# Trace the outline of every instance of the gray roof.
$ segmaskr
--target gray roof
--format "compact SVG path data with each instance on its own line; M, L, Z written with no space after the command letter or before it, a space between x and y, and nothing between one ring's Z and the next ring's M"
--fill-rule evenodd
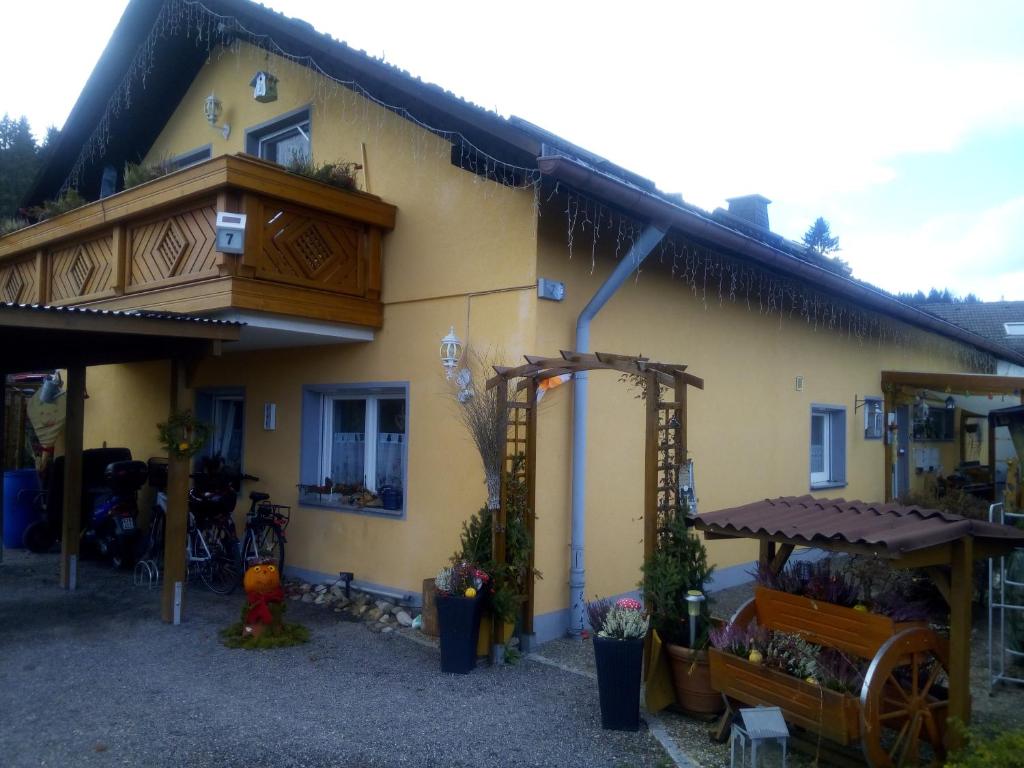
M0 301L0 311L9 311L18 310L52 314L64 314L97 316L130 317L146 319L225 326L245 326L243 323L181 313L159 312L153 312L141 310L118 310L104 309L76 306L60 306L33 304L21 304L4 301Z
M919 308L933 315L1019 353L1024 354L1024 336L1007 336L1004 324L1010 322L1024 322L1024 301L1000 301L994 302L960 303L927 303L918 305Z

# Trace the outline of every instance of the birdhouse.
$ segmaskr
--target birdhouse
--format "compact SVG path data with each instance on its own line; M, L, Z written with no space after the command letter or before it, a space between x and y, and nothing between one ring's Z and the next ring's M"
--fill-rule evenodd
M266 71L258 71L253 77L249 85L253 88L253 98L257 101L263 103L273 102L277 100L277 90L278 78Z

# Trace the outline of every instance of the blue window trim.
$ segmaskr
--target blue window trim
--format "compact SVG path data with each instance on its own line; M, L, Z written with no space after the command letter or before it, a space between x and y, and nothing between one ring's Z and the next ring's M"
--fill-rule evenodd
M309 123L311 138L313 129L312 114L312 105L307 105L279 115L269 120L245 129L245 150L247 154L259 157L259 147L261 139L284 129L304 123Z
M320 483L321 457L323 438L324 401L326 396L334 394L387 394L388 389L393 394L400 390L405 402L406 439L402 481L403 501L401 510L347 506L327 501L311 501L297 492L297 504L302 507L332 509L344 513L398 520L406 519L409 501L408 486L409 442L411 435L409 381L388 381L384 382L353 382L326 384L304 385L302 392L302 414L300 444L300 485L314 485Z
M817 483L809 482L809 490L816 490L840 488L848 486L847 465L847 452L846 448L847 438L847 406L833 404L813 402L809 413L822 412L832 414L830 421L838 422L842 433L840 437L836 437L833 431L830 449L833 454L833 471L835 468L835 454L838 453L841 464L839 473L833 472L833 475L840 475L837 479ZM809 446L811 437L809 420L808 444Z

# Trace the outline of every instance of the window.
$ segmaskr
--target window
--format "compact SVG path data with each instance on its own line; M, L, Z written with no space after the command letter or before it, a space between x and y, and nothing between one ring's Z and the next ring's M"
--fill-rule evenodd
M208 145L189 151L174 157L170 161L170 165L173 170L177 170L211 159L212 155L212 145Z
M845 430L846 412L845 408L834 406L813 406L811 414L810 447L810 489L844 486L846 484L845 461Z
M199 419L210 426L210 433L202 452L205 457L217 455L224 459L225 468L231 471L242 473L243 469L244 427L244 391L240 388L218 388L198 391L196 401L196 414Z
M279 117L267 123L246 130L246 152L266 160L285 165L296 159L307 160L311 157L311 128L310 109L307 107Z
M328 505L350 510L386 514L402 514L407 458L407 391L404 385L307 387L304 394L302 472L303 502Z
M883 402L881 398L871 397L866 397L863 404L864 414L864 439L881 439L884 432L884 423Z

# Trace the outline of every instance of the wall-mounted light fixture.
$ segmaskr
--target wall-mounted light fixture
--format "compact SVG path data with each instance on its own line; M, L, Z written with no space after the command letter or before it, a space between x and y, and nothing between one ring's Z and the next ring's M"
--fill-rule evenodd
M454 326L452 326L449 333L441 339L440 352L440 356L442 365L445 371L446 379L451 381L454 375L455 370L461 358L463 346L461 340L455 335Z
M216 127L218 121L223 110L222 102L212 93L204 100L204 115L211 126ZM224 123L220 130L221 134L226 141L230 134L230 124Z

